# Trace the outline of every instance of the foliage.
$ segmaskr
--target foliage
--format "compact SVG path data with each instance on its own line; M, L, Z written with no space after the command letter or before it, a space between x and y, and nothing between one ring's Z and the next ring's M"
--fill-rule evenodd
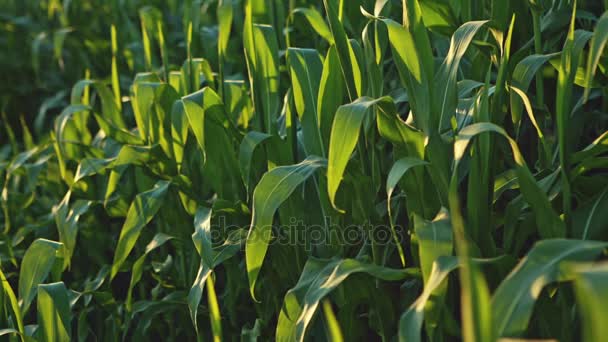
M0 335L23 341L114 340L275 340L491 341L506 338L536 338L596 341L605 332L608 231L608 103L607 80L608 4L597 1L300 0L44 1L1 0L0 72L7 77L0 91L3 130L0 134L0 239Z

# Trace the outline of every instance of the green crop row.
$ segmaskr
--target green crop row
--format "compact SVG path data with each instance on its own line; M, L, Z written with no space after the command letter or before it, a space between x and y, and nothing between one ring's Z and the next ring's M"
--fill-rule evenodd
M0 139L1 232L0 237L0 336L23 341L210 340L483 341L534 339L602 341L608 334L608 193L608 60L603 50L608 40L608 13L601 1L479 0L324 0L320 2L291 0L137 2L136 26L126 2L111 1L96 20L106 35L82 31L104 42L103 77L86 77L73 85L67 103L47 130L43 115L33 135L24 119L20 138L4 111L28 107L16 92L4 91L3 126L10 139ZM70 19L92 2L48 1L49 19L57 12L67 33ZM57 61L68 53L59 37ZM14 33L3 33L5 42L19 36Z

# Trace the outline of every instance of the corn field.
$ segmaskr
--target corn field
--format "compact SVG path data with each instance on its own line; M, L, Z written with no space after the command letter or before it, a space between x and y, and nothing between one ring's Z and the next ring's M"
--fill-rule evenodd
M7 341L518 341L604 341L608 339L608 51L608 0L87 0L0 0L0 337Z

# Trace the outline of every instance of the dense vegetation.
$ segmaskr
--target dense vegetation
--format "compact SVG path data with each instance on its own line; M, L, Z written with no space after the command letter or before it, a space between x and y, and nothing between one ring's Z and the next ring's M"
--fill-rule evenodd
M84 0L74 1L0 0L0 111L0 223L0 336L17 341L218 340L483 341L513 338L601 341L608 333L608 54L604 53L608 34L608 1L574 0L167 0Z

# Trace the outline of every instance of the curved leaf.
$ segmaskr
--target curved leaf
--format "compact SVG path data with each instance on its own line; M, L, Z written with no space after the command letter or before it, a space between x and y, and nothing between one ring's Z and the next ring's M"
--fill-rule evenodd
M402 26L390 19L379 19L387 26L394 61L402 83L407 91L409 101L417 127L428 134L438 120L438 115L432 112L433 85L432 81L435 74L433 56L427 30L423 23L420 5L418 0L404 2L404 25Z
M250 175L251 165L256 148L272 137L272 135L255 131L249 131L245 136L241 142L239 153L239 163L241 175L245 188L249 191L250 185L251 179L250 181L251 176Z
M131 310L132 304L132 292L135 286L141 279L143 272L144 263L146 258L149 253L165 244L165 243L170 240L174 238L170 236L162 233L157 233L154 237L148 244L146 247L143 255L139 257L133 265L132 271L131 278L127 295L126 304L127 310Z
M532 315L534 304L543 289L547 284L561 280L560 266L563 262L582 261L591 261L598 257L608 245L608 243L603 242L557 239L539 241L518 265L497 288L492 298L492 308L495 328L499 337L514 337L519 336L525 332L529 320Z
M512 77L512 87L520 88L525 94L528 90L531 82L541 67L551 59L558 57L561 53L557 52L552 54L540 55L537 54L528 56L521 60L516 66L511 77ZM522 103L518 101L514 93L511 93L510 99L512 122L519 128L522 116Z
M269 242L271 238L273 218L275 213L278 208L291 194L298 186L309 178L317 169L326 165L325 160L315 156L310 156L300 163L295 165L277 167L264 174L254 191L253 198L253 211L251 224L246 244L246 262L251 296L255 299L255 284L267 251Z
M433 81L435 86L434 93L438 98L433 100L434 108L433 112L439 113L439 121L431 124L434 128L436 124L439 131L443 128L455 114L458 100L457 97L457 73L461 60L473 39L481 27L489 21L472 21L464 24L455 31L450 43L450 47L445 59Z
M134 246L139 236L141 231L153 218L163 202L170 184L170 182L164 181L160 181L155 184L154 188L145 192L138 194L130 206L127 215L126 219L123 225L115 252L111 272L111 280L115 277L124 262Z
M211 231L211 218L212 210L204 207L199 207L196 212L194 220L194 226L195 232L191 235L196 249L201 258L202 262L208 267L212 269L213 265L214 255L213 249Z
M416 272L411 269L391 269L372 264L368 264L354 259L343 259L325 260L310 258L307 262L296 286L287 292L279 318L276 334L277 341L304 341L306 330L315 313L320 301L352 274L357 273L366 273L376 278L388 281L401 280L409 276L415 276Z
M427 162L416 158L408 157L400 159L394 163L389 173L386 184L387 202L387 207L389 218L389 223L390 223L394 241L397 247L401 260L403 266L405 266L405 254L401 245L401 242L397 235L393 222L391 207L391 202L392 194L398 182L409 169L414 167L428 164Z
M462 159L472 138L484 132L494 132L499 134L506 138L511 148L516 166L516 171L519 181L522 194L534 212L537 225L539 232L543 238L560 237L565 236L565 227L563 222L553 209L546 195L540 188L527 166L525 161L516 143L502 128L491 123L478 123L466 127L459 132L454 147L454 159L456 163L455 169L457 169L458 165Z
M401 316L399 326L399 341L415 342L421 341L420 332L424 318L424 313L427 302L436 289L440 287L451 271L455 270L459 265L457 257L442 256L432 263L432 268L427 280L422 294L418 298Z
M330 138L330 142L328 164L328 193L332 206L338 210L335 203L335 196L342 179L347 164L359 138L361 126L365 117L372 106L385 98L375 100L367 97L363 97L349 104L345 105L339 107L334 118Z

